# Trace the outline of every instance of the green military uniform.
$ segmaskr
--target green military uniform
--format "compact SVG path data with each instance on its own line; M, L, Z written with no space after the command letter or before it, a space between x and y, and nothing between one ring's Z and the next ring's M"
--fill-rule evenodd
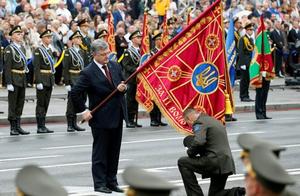
M81 71L84 67L85 58L84 51L77 47L73 46L66 51L65 56L63 62L63 71L64 79L66 87L69 86L71 87L74 86L78 78ZM70 92L68 92L68 97L66 114L68 125L67 131L70 132L79 131L83 131L86 129L83 129L77 126L76 121L76 114L73 103L71 99ZM69 39L71 40L74 38L78 37L82 38L81 32L77 31L72 35L71 35Z
M174 185L170 183L166 180L156 175L134 166L130 166L125 169L123 174L123 178L125 182L129 185L129 188L126 195L129 196L167 196L171 194L172 190L179 188Z
M84 35L82 31L81 33L83 35L82 38L82 44L80 46L81 48L84 52L84 58L85 62L84 65L86 66L90 63L92 62L93 56L92 58L91 47L91 42L92 42L90 38L89 39L88 35ZM79 27L84 26L89 26L89 24L87 20L88 19L84 19L80 21L79 20L78 25Z
M54 58L51 49L47 48L43 45L39 46L34 52L34 57L33 62L35 78L35 82L37 86L36 95L37 93L36 116L38 129L37 132L40 133L51 133L54 132L45 127L45 119L47 112L52 92L53 86L55 82L54 76L55 72L54 63ZM41 34L40 38L47 36L51 36L52 34L50 30L47 30ZM39 89L38 85L39 87L40 84L43 88Z
M128 81L127 86L126 101L127 105L128 119L127 127L132 128L137 127L141 127L135 122L135 118L137 118L138 110L138 103L135 98L136 94L137 86L137 79L138 78L134 77L132 79ZM126 79L127 78L132 74L135 72L139 65L141 56L139 50L132 46L130 46L126 51L125 49L123 60L122 58L122 63L124 71L124 75ZM129 36L130 41L133 37L137 36L141 36L140 32L139 31L135 31Z
M44 170L44 169L37 167L39 166L31 165L27 165L21 169L17 174L15 180L15 182L17 190L17 196L50 196L67 196L68 194L67 192L61 184Z
M25 91L27 82L26 81L26 75L25 73L29 71L26 64L27 63L25 55L25 48L15 43L11 43L10 45L6 47L4 52L5 74L6 81L8 88L8 120L10 121L11 127L10 135L29 134L29 132L24 131L20 126L20 122L24 104L25 98ZM9 35L16 33L21 33L21 26L16 26L10 31Z

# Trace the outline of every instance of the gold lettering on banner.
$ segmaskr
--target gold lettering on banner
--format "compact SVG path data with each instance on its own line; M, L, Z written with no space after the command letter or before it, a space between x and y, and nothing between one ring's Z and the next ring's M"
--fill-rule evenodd
M175 119L178 121L180 125L185 125L186 124L182 116L179 111L177 111L175 107L171 107L169 110L172 115L174 118Z
M142 72L145 74L149 74L147 73L152 69L148 68L144 68L146 69Z
M173 102L168 98L170 97L167 97L162 100L162 101L164 104L166 106L171 103Z
M159 96L162 97L164 94L164 90L162 86L163 85L158 85L155 89Z

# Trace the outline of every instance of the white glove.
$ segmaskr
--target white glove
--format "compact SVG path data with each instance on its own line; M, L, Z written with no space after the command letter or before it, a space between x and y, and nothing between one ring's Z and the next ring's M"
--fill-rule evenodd
M40 83L36 85L36 88L39 90L43 90L43 85L44 84Z
M246 65L242 65L239 67L243 70L246 70Z
M70 85L66 85L65 88L68 92L71 91L71 86Z
M262 71L262 73L261 71L262 77L266 77L266 71Z
M12 84L8 84L7 86L7 90L13 92L14 90L14 86Z

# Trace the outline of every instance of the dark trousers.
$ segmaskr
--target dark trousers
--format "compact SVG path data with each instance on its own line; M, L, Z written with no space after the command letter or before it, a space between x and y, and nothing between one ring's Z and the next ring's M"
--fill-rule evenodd
M121 120L118 127L113 129L98 128L92 127L92 133L94 141L93 140L92 159L92 173L94 184L94 188L98 188L102 186L112 185L118 185L117 179L117 175L119 159L120 149L121 145L122 133L123 121Z
M20 117L22 114L23 109L24 105L25 97L25 87L19 87L14 85L14 92L8 91L8 120L16 120L16 118Z
M281 51L276 49L273 53L273 57L275 66L275 73L278 77L279 75L280 71L283 74L284 73L282 68L283 58L282 53Z
M76 111L75 113L74 105L71 98L70 92L68 92L68 98L67 103L66 116L68 117L72 117L76 116Z
M261 88L257 88L256 91L255 108L256 117L265 117L266 115L266 105L268 94L270 83L270 81L265 80L265 79L263 76L262 82L262 86Z
M152 111L150 113L151 122L156 122L160 123L161 121L161 113L157 105L153 102L154 105Z
M248 66L246 70L242 70L241 68L240 72L241 76L240 77L240 99L249 98L250 98L249 95L249 86L250 78L249 73L249 69Z
M43 90L36 90L37 101L36 108L36 117L44 117L46 116L49 104L52 92L52 87L53 86L49 87L44 86Z
M126 99L127 107L128 117L128 121L132 123L134 122L134 119L137 114L138 110L138 102L136 100L135 95L136 97L137 84L135 83L128 83L127 86Z
M206 175L214 171L216 168L217 161L211 161L209 158L205 157L190 158L188 157L181 157L178 161L178 167L181 174L187 195L188 196L204 196L204 194L201 188L198 183L195 173L195 172L201 174L206 174ZM222 174L218 175L210 175L211 181L211 182L208 195L210 196L214 196L224 191L224 187L225 187L228 176L227 174Z

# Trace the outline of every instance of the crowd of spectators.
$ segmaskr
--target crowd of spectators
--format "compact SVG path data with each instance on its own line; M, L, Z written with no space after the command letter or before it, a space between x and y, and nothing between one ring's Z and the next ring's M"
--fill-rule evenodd
M132 0L60 0L56 1L28 0L14 0L10 1L0 0L0 44L4 49L10 42L9 32L15 25L21 25L24 35L24 46L26 49L26 58L32 59L32 53L40 42L39 34L47 28L52 30L53 34L53 39L52 48L57 59L65 46L70 46L69 40L69 36L78 29L77 22L85 18L89 21L89 36L92 40L99 31L108 27L107 22L108 11L110 10L114 17L114 24L116 37L124 37L129 44L129 35L137 29L142 30L143 24L143 14L146 6L149 8L149 26L151 35L157 29L162 30L161 26L164 14L173 19L168 21L169 29L171 38L179 32L186 26L187 14L187 10L192 9L191 18L195 18L213 2L209 0L187 0L183 1L161 0L150 0L146 1ZM299 62L300 38L299 26L300 18L299 12L300 8L299 4L297 0L268 0L264 1L256 0L227 0L223 2L224 6L224 19L228 19L230 14L239 18L239 27L238 32L242 35L244 31L243 27L249 20L254 23L255 30L257 29L260 14L264 16L268 31L278 31L282 32L283 42L275 45L276 40L273 40L273 47L277 50L276 54L282 56L283 62L276 74L279 77L293 73L289 68L289 64L295 64ZM28 84L33 85L33 77L29 75ZM62 79L57 79L56 84L62 84ZM1 56L1 62L0 69L3 69L2 60ZM119 56L123 52L117 51Z

